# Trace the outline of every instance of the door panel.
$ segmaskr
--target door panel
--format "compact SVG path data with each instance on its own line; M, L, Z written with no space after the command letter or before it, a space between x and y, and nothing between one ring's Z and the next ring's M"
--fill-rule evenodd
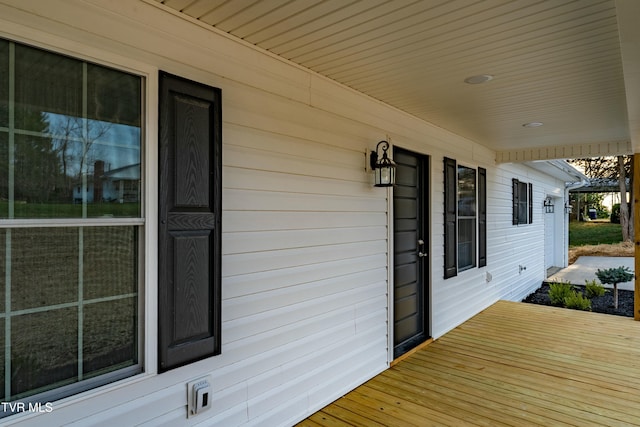
M399 148L394 148L394 157L397 167L397 178L394 190L394 357L397 357L429 338L428 271L428 233L427 205L428 199L428 158Z

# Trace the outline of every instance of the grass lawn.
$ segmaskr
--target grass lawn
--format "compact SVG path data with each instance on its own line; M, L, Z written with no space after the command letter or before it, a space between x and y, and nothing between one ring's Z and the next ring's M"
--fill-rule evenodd
M62 203L23 203L17 202L14 206L14 218L20 219L29 218L83 218L82 204ZM131 218L140 217L140 203L91 203L87 205L87 217L92 218L106 216ZM5 199L0 202L0 218L6 219L8 217L9 205Z
M610 244L619 243L622 241L621 225L608 222L601 222L597 221L589 222L583 222L571 221L569 225L569 247L588 245Z

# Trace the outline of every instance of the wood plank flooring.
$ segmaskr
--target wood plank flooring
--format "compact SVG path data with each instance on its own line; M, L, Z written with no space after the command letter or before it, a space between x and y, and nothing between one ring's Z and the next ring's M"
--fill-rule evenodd
M305 420L298 426L517 426L640 426L640 323L629 318L512 302L500 301L455 329Z

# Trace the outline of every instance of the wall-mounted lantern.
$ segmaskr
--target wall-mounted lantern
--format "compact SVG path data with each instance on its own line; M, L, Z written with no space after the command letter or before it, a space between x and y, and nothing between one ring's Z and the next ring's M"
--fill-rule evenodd
M547 213L553 213L554 211L554 206L552 198L549 196L547 196L544 201L544 206L546 214Z
M380 187L384 187L393 186L395 183L395 164L388 156L387 152L389 148L389 143L386 141L381 141L377 144L375 152L371 152L370 157L370 165L375 174L375 186ZM381 144L382 146L382 153L381 158L378 154Z
M571 214L572 212L572 207L569 201L566 201L564 208L566 214Z

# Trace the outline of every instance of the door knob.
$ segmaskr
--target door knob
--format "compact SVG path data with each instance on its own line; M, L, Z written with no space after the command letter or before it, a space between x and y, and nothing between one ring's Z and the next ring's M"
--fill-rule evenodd
M428 255L427 253L419 252L418 251L418 256L422 258L423 257L427 257Z

